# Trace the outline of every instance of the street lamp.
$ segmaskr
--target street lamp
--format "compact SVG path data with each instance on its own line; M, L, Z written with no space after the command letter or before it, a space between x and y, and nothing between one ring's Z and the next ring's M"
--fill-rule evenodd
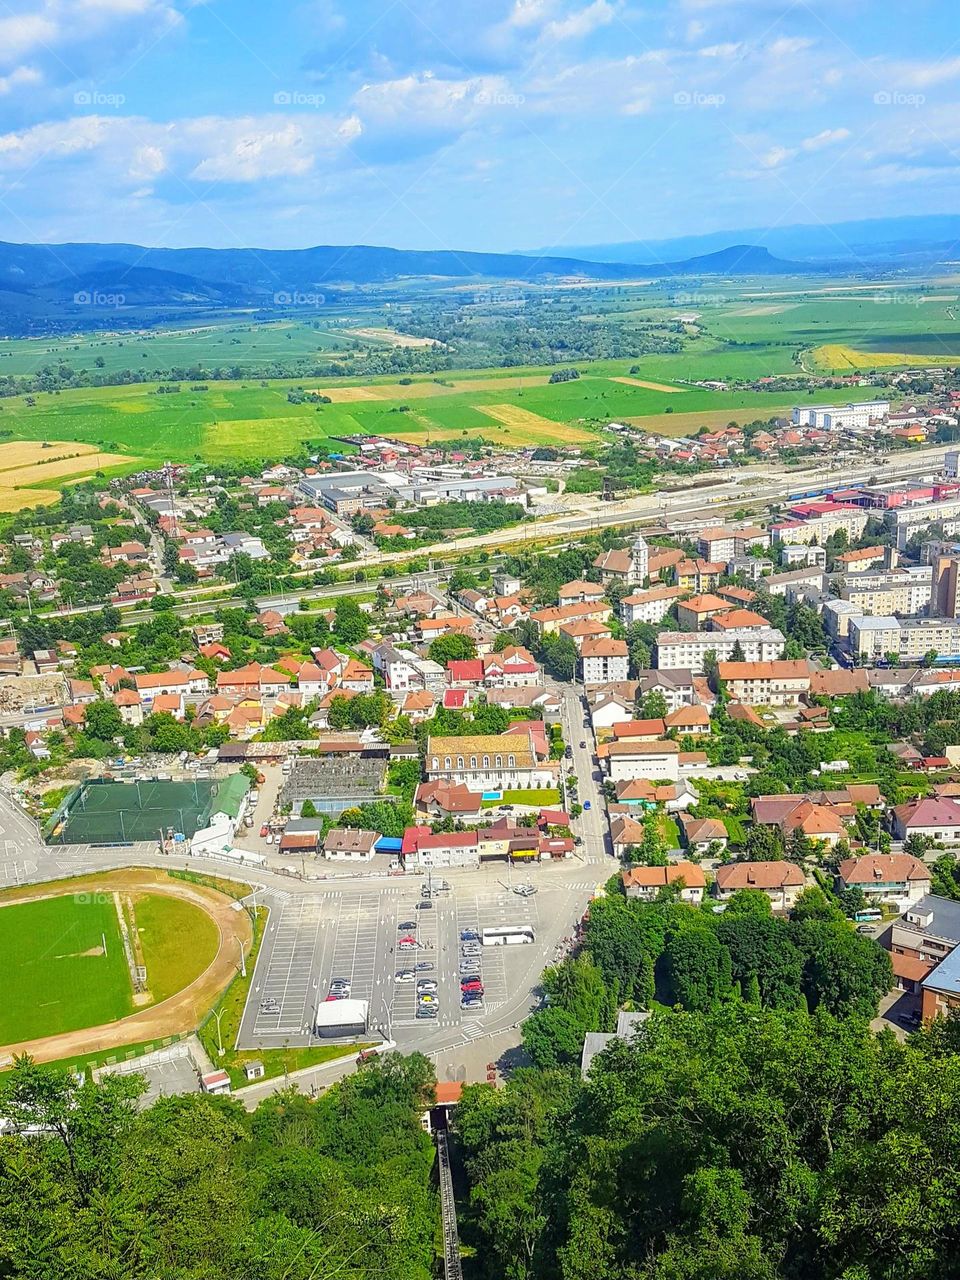
M241 977L246 978L247 974L244 949L242 941L239 937L235 935L240 954L240 967Z
M212 1015L216 1018L218 1037L218 1055L222 1057L224 1051L222 1043L221 1026L221 1019L223 1015L223 1010L214 1010Z

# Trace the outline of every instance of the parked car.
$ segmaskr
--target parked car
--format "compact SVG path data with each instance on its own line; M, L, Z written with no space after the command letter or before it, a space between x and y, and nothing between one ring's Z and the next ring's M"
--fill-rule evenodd
M467 943L460 946L461 954L465 956L479 956L481 953L481 946L477 943Z
M420 972L432 971L434 968L434 963L427 961L426 961L416 963L416 970Z
M461 989L466 990L483 990L483 985L479 977L465 977L461 979Z
M580 740L579 744L580 748L586 748L586 740Z
M438 1017L438 1008L434 1005L420 1005L416 1011L416 1018L421 1019L428 1018L432 1019Z
M461 1008L468 1008L480 1006L483 1002L483 996L478 993L462 993L461 998Z
M260 829L260 837L263 838L267 837L269 833L269 827L267 824L263 824Z
M591 809L592 805L590 800L585 800L583 803L583 808L586 812Z
M417 1000L419 1006L430 1005L437 1003L437 996L433 993L426 992L422 993L418 993Z
M402 922L397 925L398 931L405 932L413 932L418 928L416 920L411 920L409 921Z
M430 979L422 979L417 981L416 989L418 994L424 993L428 993L432 994L437 992L438 988L438 983Z
M520 896L530 896L536 893L537 889L534 885L527 883L523 883L513 886L513 893Z
M415 972L412 970L401 970L396 972L394 981L397 983L409 983L415 981Z
M479 934L475 931L468 929L460 931L460 939L462 942L475 941L479 941Z
M417 909L422 910L433 909L434 905L433 902L428 899L425 899L417 904Z

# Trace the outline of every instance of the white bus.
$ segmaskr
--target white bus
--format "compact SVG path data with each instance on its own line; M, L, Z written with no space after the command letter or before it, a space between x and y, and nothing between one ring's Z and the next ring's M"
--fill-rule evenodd
M482 929L481 939L483 946L496 946L535 943L536 938L535 931L531 925L506 925L497 927Z

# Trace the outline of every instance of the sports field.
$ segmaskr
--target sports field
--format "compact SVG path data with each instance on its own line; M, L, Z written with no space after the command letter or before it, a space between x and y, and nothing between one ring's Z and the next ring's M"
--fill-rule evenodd
M49 822L44 836L49 844L105 844L158 839L161 832L171 831L190 837L206 825L213 810L220 784L212 780L197 780L192 782L151 781L132 783L89 783L78 788Z
M112 894L79 893L24 903L0 906L0 971L4 976L4 994L0 1004L0 1044L8 1044L113 1021L134 1012L132 985L120 938L117 914Z
M4 977L0 1016L0 1071L9 1066L15 1053L28 1052L38 1061L50 1061L192 1031L236 973L239 944L248 949L251 938L250 916L233 910L233 899L205 886L172 879L158 869L132 868L91 875L44 886L22 886L0 894L0 964ZM146 970L146 980L135 991L122 934L126 933L133 964Z

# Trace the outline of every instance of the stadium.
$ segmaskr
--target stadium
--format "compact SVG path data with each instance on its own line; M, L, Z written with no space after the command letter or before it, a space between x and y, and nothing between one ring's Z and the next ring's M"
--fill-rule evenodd
M188 839L207 827L213 814L221 811L236 817L249 783L241 773L224 779L199 779L180 781L153 779L128 782L93 780L83 783L70 793L46 823L42 832L45 842L52 845L75 844L111 845L153 840Z

